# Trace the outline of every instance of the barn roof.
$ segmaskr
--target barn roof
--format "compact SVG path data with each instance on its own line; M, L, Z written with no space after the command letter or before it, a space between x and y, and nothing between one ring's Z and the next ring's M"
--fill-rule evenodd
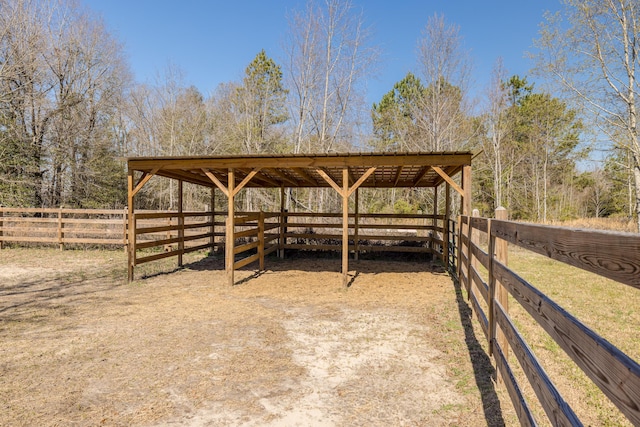
M378 188L409 187L437 187L462 170L465 165L470 165L474 154L470 152L448 152L370 153L311 154L200 156L176 157L135 157L127 158L129 171L138 171L149 176L157 175L211 187L217 186L214 179L227 186L228 170L233 169L237 180L243 180L252 174L245 186L266 188L287 187L330 187L329 181L322 175L327 174L337 185L343 185L343 170L348 169L349 185L362 180L359 187Z

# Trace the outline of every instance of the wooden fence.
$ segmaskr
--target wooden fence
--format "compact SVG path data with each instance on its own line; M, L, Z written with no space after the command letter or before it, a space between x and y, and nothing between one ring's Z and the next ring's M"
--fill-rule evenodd
M64 249L66 245L74 244L95 245L126 245L126 210L66 209L26 208L12 208L0 207L0 249L7 242L49 244L58 245L60 249Z
M591 231L518 223L506 220L506 210L497 210L495 219L462 216L460 220L457 273L460 285L465 287L471 304L489 344L489 350L495 360L498 371L506 386L522 425L537 425L509 363L508 352L513 352L549 419L553 425L582 425L579 419L558 391L509 315L507 293L511 295L605 394L634 425L640 425L640 365L585 325L513 271L508 268L506 244L513 244L519 247L640 289L640 236L622 233ZM481 239L488 241L488 251L482 250Z

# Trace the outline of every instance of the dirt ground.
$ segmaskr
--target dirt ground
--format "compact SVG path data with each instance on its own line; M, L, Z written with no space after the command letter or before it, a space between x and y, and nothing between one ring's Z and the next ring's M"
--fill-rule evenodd
M238 285L227 287L221 258L191 259L184 269L158 273L126 285L125 258L121 251L63 251L7 248L0 253L0 425L79 426L365 426L516 425L507 393L494 388L493 370L482 343L482 335L458 289L440 266L423 261L351 261L352 284L347 290L341 286L340 259L324 258L267 259L267 272L237 271Z

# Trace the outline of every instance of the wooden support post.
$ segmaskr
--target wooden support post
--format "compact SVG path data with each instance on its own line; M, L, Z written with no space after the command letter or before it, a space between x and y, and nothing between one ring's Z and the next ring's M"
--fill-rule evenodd
M228 169L228 202L227 217L225 233L226 240L225 251L226 252L225 257L228 286L233 286L234 282L234 261L235 257L234 252L235 236L234 238L235 226L235 209L234 205L235 191L235 176L234 169Z
M462 215L470 215L472 203L471 202L471 165L464 165L462 172L462 184L463 194L461 204L462 211Z
M349 179L348 168L344 168L342 176L343 182L342 194L343 214L343 227L342 240L343 238L342 247L342 270L343 286L347 288L348 282L348 261L349 231L349 214L348 216L349 208L348 204L349 194Z
M183 181L179 179L178 184L178 236L179 240L178 245L178 268L183 266L184 240L184 226L183 201Z
M473 274L471 273L471 269L478 271L478 259L473 256L473 252L471 250L471 245L479 246L480 242L480 237L479 233L472 233L473 228L471 225L471 218L469 218L469 245L467 248L467 258L469 261L467 268L467 280L468 284L467 289L467 298L471 298L471 291L473 288ZM470 216L476 218L480 216L480 211L475 208Z
M264 253L265 239L264 234L265 228L264 221L265 217L264 213L261 208L259 213L258 230L258 237L259 241L258 243L259 265L259 270L263 272L265 268L264 257Z
M64 224L63 219L62 208L59 208L58 212L57 231L57 237L59 246L59 250L63 251L65 247L64 244Z
M359 218L360 220L359 211L359 188L357 188L355 192L355 205L354 228L354 259L357 261L359 258Z
M130 282L134 280L134 272L136 252L136 236L135 231L136 227L134 201L134 171L129 167L128 174L128 238L127 242L128 254L128 281Z
M210 243L211 248L210 251L210 256L215 252L215 189L213 186L211 189L210 210L211 214L210 221L210 234L211 232Z
M128 251L128 242L127 244L128 238L128 209L126 206L123 210L123 245L125 253L125 255Z
M285 187L281 185L280 190L280 215L279 220L280 224L279 229L280 236L279 237L279 255L278 253L280 259L284 259L284 245L286 244L284 235L286 231L285 226L286 219L285 218Z
M432 228L433 226L432 233L432 238L435 239L430 241L430 245L432 249L432 255L435 259L435 252L437 251L434 243L438 236L437 229L438 220L437 222L438 208L438 187L434 187L433 202L433 211Z
M445 267L448 272L451 264L450 243L450 235L452 231L450 228L450 186L448 182L445 187L445 217L444 219L443 258L445 261Z
M502 307L507 315L509 311L508 296L508 291L499 281L495 280L495 299ZM500 239L495 240L495 259L506 266L508 263L508 244L506 240ZM508 358L509 352L509 346L508 341L504 333L498 328L496 336L496 340L506 358ZM499 220L508 220L508 211L503 207L498 207L495 212L495 218Z

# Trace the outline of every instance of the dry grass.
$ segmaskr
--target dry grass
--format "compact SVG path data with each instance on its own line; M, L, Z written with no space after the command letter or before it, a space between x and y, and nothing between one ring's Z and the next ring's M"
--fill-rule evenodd
M640 292L635 289L550 259L522 250L513 250L510 254L509 264L512 269L596 332L619 348L636 361L640 359ZM515 320L516 325L562 394L585 425L599 425L608 426L631 425L619 411L550 337L528 314L528 313L511 298L510 303L510 312ZM533 392L530 388L528 399L531 403L537 401ZM536 411L539 419L546 419L539 405ZM517 364L516 359L512 357L511 362ZM522 373L520 378L524 380Z
M636 233L637 229L637 223L634 219L620 218L581 218L573 220L558 222L554 222L550 225L564 226L567 227L616 231Z
M242 425L249 426L312 425L517 425L507 395L494 389L485 343L460 292L437 266L422 262L367 261L352 262L356 274L349 290L341 287L339 259L269 259L267 272L257 275L249 270L237 272L238 286L228 287L220 258L187 258L188 267L171 273L171 261L143 265L136 273L148 277L126 286L125 256L122 251L69 251L15 249L3 251L0 260L0 425Z

